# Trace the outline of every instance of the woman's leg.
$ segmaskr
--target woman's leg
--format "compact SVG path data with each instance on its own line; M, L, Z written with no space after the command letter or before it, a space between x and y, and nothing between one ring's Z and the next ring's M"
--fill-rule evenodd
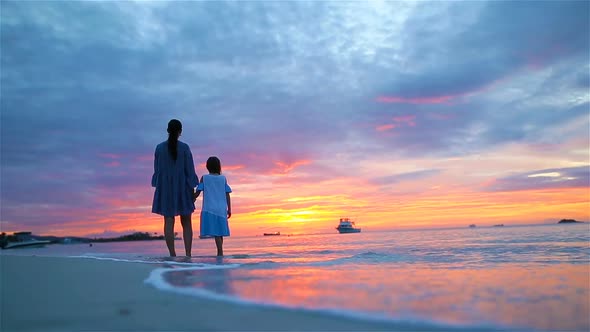
M223 237L221 236L215 236L215 241L217 249L217 256L223 256Z
M187 257L191 257L192 242L193 236L192 223L191 219L191 215L189 214L190 215L181 216L181 222L183 229L183 236L185 248L186 255Z
M169 253L171 257L175 257L176 255L174 244L174 217L164 217L164 229L165 241L169 251Z

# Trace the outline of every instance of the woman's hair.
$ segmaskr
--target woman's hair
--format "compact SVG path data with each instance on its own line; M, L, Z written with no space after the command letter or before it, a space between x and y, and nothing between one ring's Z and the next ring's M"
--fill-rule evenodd
M182 125L180 121L176 119L169 120L167 131L169 133L168 142L168 150L173 160L177 160L177 147L178 139L182 130Z
M219 158L216 157L216 156L212 156L207 159L206 166L207 169L210 173L214 173L221 174L221 164Z

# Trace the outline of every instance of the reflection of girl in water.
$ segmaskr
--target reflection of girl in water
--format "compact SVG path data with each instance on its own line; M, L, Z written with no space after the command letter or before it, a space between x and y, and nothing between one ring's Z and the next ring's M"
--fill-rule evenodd
M206 165L209 174L202 177L195 194L195 198L199 196L202 190L204 194L200 219L200 236L214 236L217 249L217 256L223 256L223 237L230 235L228 220L231 216L231 207L230 194L232 191L225 176L221 175L221 167L220 160L213 156L208 158Z

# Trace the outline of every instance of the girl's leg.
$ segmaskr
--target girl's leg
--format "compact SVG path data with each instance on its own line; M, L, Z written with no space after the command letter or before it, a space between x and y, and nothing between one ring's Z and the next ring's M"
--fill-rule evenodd
M169 251L169 253L171 257L175 257L176 255L174 244L174 217L164 217L164 229L165 241Z
M183 236L185 248L186 255L187 257L191 257L191 253L193 234L191 216L189 213L189 215L181 216L181 222L183 229Z
M217 249L217 256L223 256L223 237L221 236L215 236L215 241Z

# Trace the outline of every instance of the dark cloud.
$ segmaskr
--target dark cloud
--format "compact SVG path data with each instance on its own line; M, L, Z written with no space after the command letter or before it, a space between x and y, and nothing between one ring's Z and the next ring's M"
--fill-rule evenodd
M590 88L590 69L588 68L584 68L584 70L577 74L576 80L576 84L582 89L586 89Z
M492 1L488 2L455 2L449 9L449 28L442 32L437 23L443 21L440 17L422 13L420 8L416 10L416 14L406 21L404 45L407 46L407 55L421 71L396 72L389 85L380 89L380 94L385 94L408 97L426 97L455 96L480 90L510 75L515 71L528 66L543 67L568 58L577 58L587 62L589 46L588 30L590 9L588 2L576 1L545 1L535 4L525 1ZM483 5L483 7L474 14L475 18L469 22L461 12L469 13Z

